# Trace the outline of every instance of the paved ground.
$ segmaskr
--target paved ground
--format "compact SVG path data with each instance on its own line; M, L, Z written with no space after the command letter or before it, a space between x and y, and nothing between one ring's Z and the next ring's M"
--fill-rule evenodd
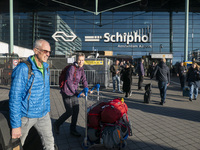
M160 99L159 93L156 81L152 81L153 85L152 93L153 92L151 99L152 99L151 104L143 104L143 97L144 91L137 91L137 77L134 77L132 89L133 93L131 97L125 99L129 109L128 112L129 118L132 123L133 135L127 139L128 146L125 148L128 150L200 150L200 103L199 96L197 100L192 102L189 102L188 98L182 96L182 91L180 90L180 86L176 83L178 79L172 79L175 81L168 87L167 94L166 104L163 106L159 105ZM82 137L78 138L74 137L69 134L69 126L70 118L61 126L60 131L60 135L55 135L55 141L59 148L59 150L80 150L82 149L81 145L83 141L85 129L84 110L84 99L80 99L80 110L78 122L78 131L81 131ZM62 100L61 96L57 88L51 88L51 117L53 122L65 111ZM112 88L105 89L101 88L102 99L111 100L117 97L123 97L125 94L112 93ZM8 99L9 87L5 86L0 86L0 100ZM90 149L98 150L105 149L101 146L97 146L96 148L91 147ZM145 78L144 85L151 82L148 78ZM95 99L95 96L90 96L90 99Z

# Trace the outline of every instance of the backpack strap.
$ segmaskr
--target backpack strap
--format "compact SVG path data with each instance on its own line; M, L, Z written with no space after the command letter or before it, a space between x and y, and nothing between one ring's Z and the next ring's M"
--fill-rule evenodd
M27 60L26 61L22 61L22 63L25 63L27 65L28 69L28 81L30 79L31 75L35 74L32 72L32 67L31 63Z
M25 63L27 65L28 69L28 80L26 86L27 86L29 80L32 75L34 76L33 80L30 87L28 91L29 95L27 100L28 102L29 103L29 100L31 95L31 91L33 84L35 76L32 70L32 66L30 62L27 60L26 61L22 61L21 63ZM28 115L29 105L29 104L28 105L27 113Z
M26 86L27 86L29 80L32 75L35 77L33 71L32 72L32 67L31 63L27 60L26 61L22 61L21 63L25 63L27 65L28 69L28 80ZM29 94L31 94L31 90L33 85L34 77L31 85L31 86L29 90ZM29 96L30 98L30 95ZM29 98L28 99L29 101Z

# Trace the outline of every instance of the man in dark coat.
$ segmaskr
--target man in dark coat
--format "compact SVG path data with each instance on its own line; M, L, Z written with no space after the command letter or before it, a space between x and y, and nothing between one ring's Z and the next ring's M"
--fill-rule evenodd
M123 92L127 93L125 95L125 97L131 96L132 95L131 91L132 79L132 75L133 73L132 68L129 62L127 65L126 63L124 70L122 74L123 84Z
M160 104L163 105L165 102L167 87L170 83L170 71L167 65L166 64L166 59L163 58L160 62L156 67L155 71L152 76L151 78L154 78L152 77L156 76L156 78L158 81L158 85L160 92L161 100Z
M198 66L194 61L192 65L188 70L187 75L188 86L190 87L190 88L189 100L192 101L193 96L193 92L194 94L194 98L193 100L196 100L198 95L198 88L200 87L199 74L199 70Z
M145 72L144 71L144 65L143 67L144 60L142 59L140 59L140 62L139 62L137 70L138 70L138 77L139 75L138 84L138 90L142 90L142 85L144 77Z
M181 85L181 89L183 89L185 85L186 73L186 69L184 65L183 66L183 62L181 62L179 68L178 66L177 76L179 77Z
M150 77L151 77L155 70L157 63L153 62L152 63L150 70Z

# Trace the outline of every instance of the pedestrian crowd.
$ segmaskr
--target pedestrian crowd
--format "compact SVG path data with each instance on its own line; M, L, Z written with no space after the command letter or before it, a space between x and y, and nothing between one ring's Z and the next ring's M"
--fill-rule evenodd
M132 75L137 74L138 76L138 90L143 91L143 83L145 72L144 61L142 58L137 62L137 66L134 66L128 62L121 62L121 64L119 60L116 60L114 64L110 67L110 70L112 74L113 84L113 92L116 92L115 87L115 83L117 80L117 88L119 93L124 93L126 98L132 95L131 87L132 81ZM184 62L180 62L180 63L176 70L176 74L180 81L181 89L183 92L183 94L189 90L188 95L186 94L189 98L189 101L196 100L198 95L198 90L200 87L200 66L193 60L191 66L188 66L184 65ZM166 59L164 58L158 62L158 65L157 62L152 62L152 64L149 64L149 67L147 72L147 76L150 76L150 79L153 79L155 77L158 82L158 87L160 91L160 95L161 99L160 104L164 105L166 97L167 88L170 84L170 70L168 66L166 64ZM120 89L120 83L122 83L122 92ZM186 82L188 83L186 86Z

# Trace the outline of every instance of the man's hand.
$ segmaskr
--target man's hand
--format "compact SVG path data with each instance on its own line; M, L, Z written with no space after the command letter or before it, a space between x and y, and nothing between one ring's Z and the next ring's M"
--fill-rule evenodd
M176 75L179 76L179 74Z
M85 97L85 94L83 93L81 93L80 96Z
M13 139L20 138L22 136L21 131L21 127L17 128L13 128L12 131L12 137Z
M166 85L169 86L171 84L169 83Z
M92 94L94 92L90 90L89 89L89 93Z

